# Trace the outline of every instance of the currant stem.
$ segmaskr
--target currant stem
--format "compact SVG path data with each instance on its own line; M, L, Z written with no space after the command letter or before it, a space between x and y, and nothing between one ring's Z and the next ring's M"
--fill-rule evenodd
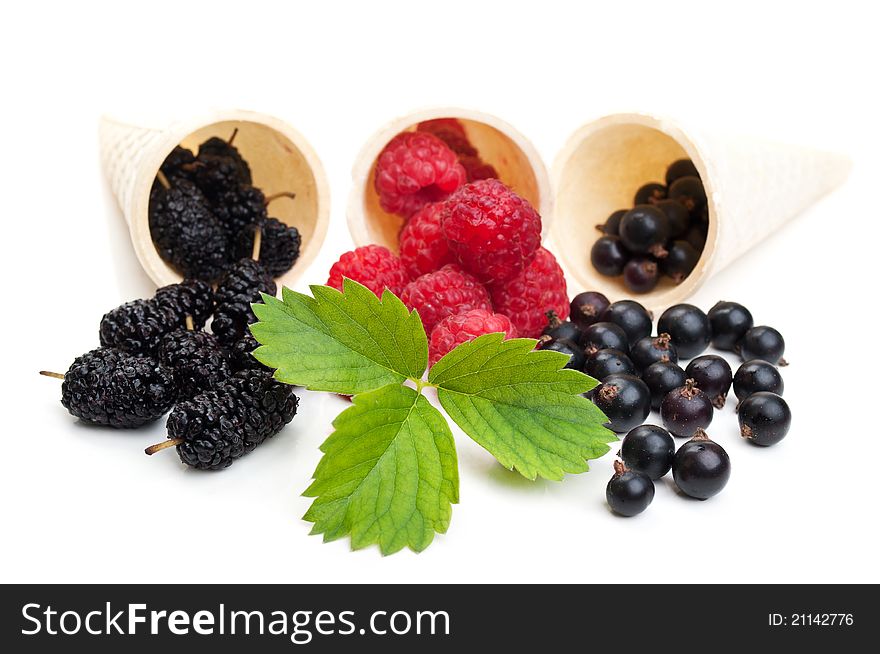
M147 455L152 455L160 451L168 448L175 447L183 443L185 439L179 438L174 438L149 446L144 450Z

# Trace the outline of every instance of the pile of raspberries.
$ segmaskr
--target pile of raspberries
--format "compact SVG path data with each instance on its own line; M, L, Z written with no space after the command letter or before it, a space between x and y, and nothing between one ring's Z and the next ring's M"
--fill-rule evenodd
M542 218L529 202L497 179L495 168L481 161L460 123L453 118L421 122L416 131L401 133L389 142L378 158L374 183L383 209L406 219L399 235L399 255L380 245L367 245L345 253L331 268L327 285L342 291L343 277L357 281L380 296L386 288L399 297L409 309L418 311L429 339L429 358L432 365L458 345L486 333L504 332L507 337L538 338L548 323L547 312L553 311L563 321L570 311L564 274L553 255L541 246Z

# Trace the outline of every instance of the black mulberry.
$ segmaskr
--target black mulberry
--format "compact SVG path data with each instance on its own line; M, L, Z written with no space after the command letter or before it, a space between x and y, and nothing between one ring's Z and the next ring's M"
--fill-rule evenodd
M300 255L301 237L297 228L270 217L260 222L262 231L259 254L259 262L272 277L279 277L289 271ZM252 253L256 227L254 223L240 231L232 249L236 258L250 257Z
M117 348L130 354L143 355L151 355L155 353L163 336L181 325L181 321L168 306L162 305L151 299L140 299L125 303L104 315L98 328L101 346Z
M209 154L200 154L194 163L185 168L189 173L192 180L205 195L214 203L225 191L244 185L249 185L249 169L246 176L238 161L232 157Z
M215 336L206 332L178 329L164 336L158 351L159 362L173 371L174 378L181 398L189 398L200 392L214 388L231 376L229 355L221 346Z
M217 219L226 231L227 236L231 243L239 233L248 226L260 223L267 217L266 202L264 194L256 187L244 185L236 185L221 192L211 200L211 207Z
M189 178L189 174L185 169L195 162L196 158L190 150L181 146L176 146L163 162L160 169L169 181L178 178Z
M211 327L212 331L224 345L229 345L240 339L246 334L248 325L257 321L249 304L261 301L261 292L275 296L277 289L275 282L259 263L251 259L241 259L229 269L219 284L215 293L217 305Z
M170 189L160 189L153 193L150 204L149 221L152 239L161 257L185 276L212 282L219 278L228 263L227 236L221 224L211 211L205 197L195 185L185 180L176 180Z
M195 329L201 329L213 313L214 307L214 293L212 287L204 281L193 279L186 279L179 283L168 285L160 288L156 291L155 298L157 303L170 309L177 318L180 326L184 326L186 315L192 317Z
M233 160L238 169L238 173L237 177L241 183L248 184L252 184L252 177L250 167L244 159L238 149L230 142L217 137L212 137L199 146L198 155L200 159L207 157L222 157Z
M272 372L272 370L255 359L252 352L260 345L251 333L248 332L230 347L230 363L233 371L237 372L243 370L259 370Z
M232 464L234 460L249 452L269 437L279 432L296 415L298 400L291 387L274 380L267 373L256 371L242 371L211 391L199 394L189 400L177 404L168 419L167 425L169 440L147 449L148 454L175 445L181 459L185 464L198 469L222 469Z
M133 356L111 348L97 348L75 359L63 378L61 404L74 416L89 424L102 425L118 428L135 428L157 420L170 409L177 396L172 372L150 357Z

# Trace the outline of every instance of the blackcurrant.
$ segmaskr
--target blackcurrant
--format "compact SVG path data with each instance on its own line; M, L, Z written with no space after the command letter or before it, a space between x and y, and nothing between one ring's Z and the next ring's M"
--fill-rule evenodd
M665 176L666 185L670 187L677 179L688 176L694 176L699 178L699 174L693 162L689 159L679 159L668 166Z
M601 274L608 276L617 276L622 274L624 267L630 256L624 247L619 237L615 236L603 236L596 240L592 247L590 256L593 267Z
M664 212L657 208L650 205L637 205L622 217L620 225L620 238L625 249L634 253L649 253L659 257L666 256L664 245L669 237L669 222Z
M708 313L709 320L712 332L712 345L717 349L729 351L734 351L737 343L753 325L753 318L748 309L739 303L727 301L720 301L713 306Z
M620 455L627 467L635 471L643 473L653 480L663 477L671 468L675 453L675 443L669 432L661 427L654 425L646 424L637 427L630 431L623 440Z
M692 439L682 445L676 453L672 468L674 481L680 490L687 495L699 499L705 500L719 493L726 485L730 477L731 468L730 459L723 447L711 440L704 431L700 430Z
M776 329L766 326L756 326L747 331L737 344L737 349L743 360L760 359L776 365L784 366L788 363L782 358L785 350L785 343L783 337Z
M627 209L622 209L614 212L606 219L605 223L596 226L597 229L607 235L612 235L616 236L619 235L619 226L622 216L626 213Z
M588 356L602 349L614 349L619 350L625 353L629 352L629 344L626 334L622 328L613 323L600 321L589 326L583 331L583 345Z
M678 304L667 309L660 317L658 323L658 333L666 333L670 335L679 355L683 359L688 359L698 356L708 347L711 339L711 328L708 318L704 312L695 306L688 304Z
M601 321L614 323L622 328L626 334L629 343L634 343L640 339L651 334L653 317L651 313L641 304L632 300L620 300L609 305L602 313L600 319Z
M765 391L774 393L781 396L784 390L784 384L782 376L776 367L765 361L754 359L741 364L733 379L733 389L736 396L741 401L755 393Z
M635 366L626 354L618 350L612 349L599 350L588 357L583 371L588 375L600 381L604 381L609 375L622 373L635 374Z
M694 225L685 233L683 240L687 241L697 252L701 252L704 249L707 238L707 228L703 225Z
M686 176L678 179L668 188L668 198L678 201L686 207L690 213L692 217L698 218L706 205L706 194L702 183L699 177L693 176Z
M601 321L600 317L606 309L610 306L610 302L604 294L593 291L579 293L571 300L570 307L570 320L583 329L596 322Z
M626 374L615 374L607 377L596 389L591 399L594 403L605 415L608 419L607 428L619 433L626 432L643 423L650 412L650 393L643 381L634 375Z
M656 182L652 182L644 185L637 190L635 194L633 204L635 205L654 204L667 198L667 189L665 185Z
M690 361L685 370L688 379L693 379L697 387L708 395L714 407L719 409L723 408L733 379L733 375L729 364L725 359L717 355L708 354L697 357Z
M537 346L538 349L560 352L567 355L569 358L564 368L582 371L586 360L585 354L582 348L578 344L566 339L563 338L559 339L553 339L543 342L539 340Z
M646 257L634 257L624 266L623 275L623 281L628 290L634 293L645 293L649 292L655 288L659 280L659 269L657 263L653 259Z
M677 388L684 386L687 378L683 369L675 363L671 362L658 361L650 365L642 371L642 378L648 387L651 394L651 406L653 410L659 411L663 400L669 392Z
M667 249L668 255L659 261L659 269L662 274L672 279L674 283L679 284L692 272L700 258L701 253L697 250L686 240L675 240Z
M617 514L626 517L632 517L642 512L649 506L653 499L655 491L654 485L649 477L639 472L627 469L623 463L615 460L614 467L615 472L606 488L606 497L609 507Z
M662 361L674 363L678 362L678 356L676 348L668 334L663 333L656 337L645 336L630 347L630 358L636 366L639 371L644 370L653 363Z
M660 413L664 425L674 436L687 438L693 436L698 430L707 428L712 421L714 413L713 406L708 396L695 386L693 380L687 378L685 385L669 392L661 402Z
M791 425L791 412L787 403L783 398L774 393L762 391L751 395L741 402L738 408L738 417L741 435L753 443L764 446L769 446L779 442L787 435Z
M553 339L566 339L576 343L580 343L583 335L581 329L574 323L560 320L554 311L548 311L546 315L549 322L542 332L542 340Z
M691 225L691 217L689 212L686 207L678 201L669 199L665 199L656 203L655 207L661 210L667 217L669 224L669 234L670 238L675 239L680 238L686 234Z

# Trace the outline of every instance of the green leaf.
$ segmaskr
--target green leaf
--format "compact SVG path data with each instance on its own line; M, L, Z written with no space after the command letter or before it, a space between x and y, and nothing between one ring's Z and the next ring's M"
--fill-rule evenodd
M312 297L283 288L283 301L263 294L264 303L251 305L259 321L250 327L261 346L254 351L255 359L276 370L275 377L281 381L315 390L352 394L378 389L390 383L401 383L408 378L420 380L427 366L427 339L418 314L409 311L399 299L387 290L380 299L365 287L349 279L344 279L344 294L328 286L311 286Z
M538 476L558 480L566 473L577 473L589 470L586 460L600 457L609 450L608 443L616 440L616 436L602 425L608 420L596 406L581 395L598 384L595 380L578 371L562 368L567 360L564 354L550 351L534 351L535 340L529 339L503 340L503 334L488 334L457 347L432 367L428 381L437 386L440 403L454 421L472 438L510 469L515 469L530 480Z
M432 542L435 532L445 533L451 517L451 504L458 502L458 472L454 440L444 417L420 394L410 387L390 385L375 391L355 396L351 407L342 412L333 423L335 430L321 447L324 455L314 474L314 481L303 495L315 498L304 519L314 523L312 534L323 533L325 542L350 534L353 550L377 543L383 554L390 554L407 546L416 551L422 551Z

